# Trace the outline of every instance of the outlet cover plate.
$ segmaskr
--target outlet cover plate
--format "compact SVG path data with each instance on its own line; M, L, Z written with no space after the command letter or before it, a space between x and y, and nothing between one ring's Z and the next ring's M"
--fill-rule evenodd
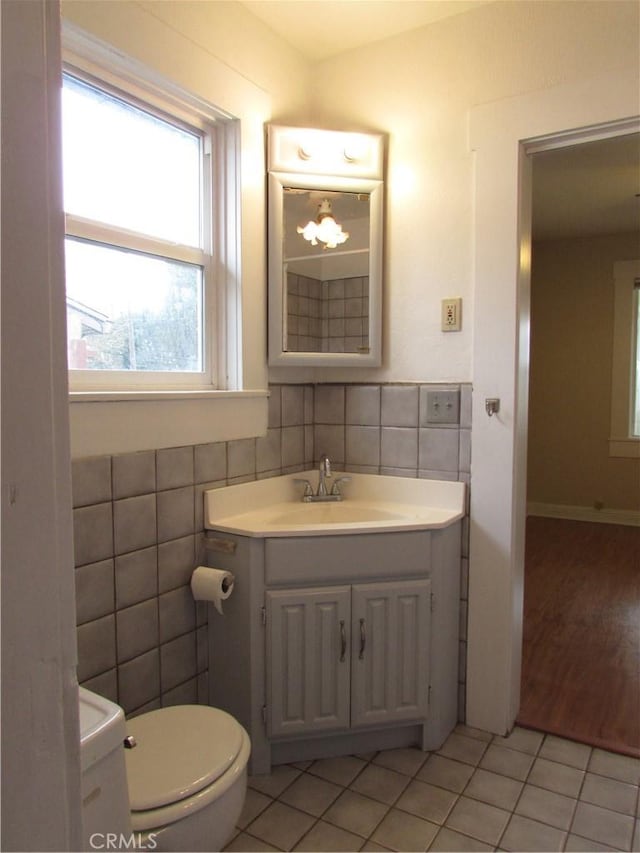
M441 305L441 328L443 332L461 331L462 315L462 299L459 297L443 299Z
M435 390L427 392L427 422L430 424L458 424L460 416L460 395L459 390Z

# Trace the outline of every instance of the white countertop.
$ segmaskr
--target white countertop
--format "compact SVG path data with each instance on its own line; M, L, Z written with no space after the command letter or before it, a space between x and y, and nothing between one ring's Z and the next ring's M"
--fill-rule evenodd
M347 476L352 480L341 484L342 502L301 502L304 487L296 479L309 479L315 492L318 476L314 470L205 491L205 525L207 529L255 537L316 536L435 529L446 527L463 517L465 502L465 483L437 480L426 480L377 475L336 473L327 482L328 490L338 477Z

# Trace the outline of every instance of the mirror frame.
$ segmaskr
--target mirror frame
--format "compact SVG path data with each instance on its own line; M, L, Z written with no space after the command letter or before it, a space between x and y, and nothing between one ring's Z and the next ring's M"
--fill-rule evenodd
M380 366L382 361L382 340L383 205L382 156L382 136L269 126L269 164L278 168L269 170L268 181L268 365L273 366L313 367L332 366L365 367ZM286 298L284 263L284 188L306 189L369 194L369 353L336 353L288 351L284 349ZM347 158L347 145L353 138L369 147L370 157ZM304 151L300 139L311 141L322 153L321 172L312 171L320 165ZM333 148L340 153L333 161L327 155Z

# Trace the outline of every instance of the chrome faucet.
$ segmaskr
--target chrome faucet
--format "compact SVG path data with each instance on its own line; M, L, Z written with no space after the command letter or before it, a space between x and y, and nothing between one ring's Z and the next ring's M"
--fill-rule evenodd
M331 466L330 461L327 455L323 453L320 457L319 462L319 479L317 493L317 497L324 497L328 495L325 479L332 476L331 471Z
M345 476L340 477L334 482L330 494L327 489L326 479L332 477L331 464L327 454L321 454L318 467L319 473L319 478L317 492L314 494L311 482L307 479L296 478L294 482L304 486L304 492L302 498L302 502L335 502L343 500L343 496L340 489L342 483L350 481L351 477Z

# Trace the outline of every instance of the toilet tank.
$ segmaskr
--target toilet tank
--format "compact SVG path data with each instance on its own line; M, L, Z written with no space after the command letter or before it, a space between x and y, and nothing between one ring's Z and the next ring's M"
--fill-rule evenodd
M79 699L83 840L84 851L114 849L120 849L120 843L113 844L113 839L123 836L128 840L131 834L129 803L124 748L126 733L124 712L118 705L80 686Z

